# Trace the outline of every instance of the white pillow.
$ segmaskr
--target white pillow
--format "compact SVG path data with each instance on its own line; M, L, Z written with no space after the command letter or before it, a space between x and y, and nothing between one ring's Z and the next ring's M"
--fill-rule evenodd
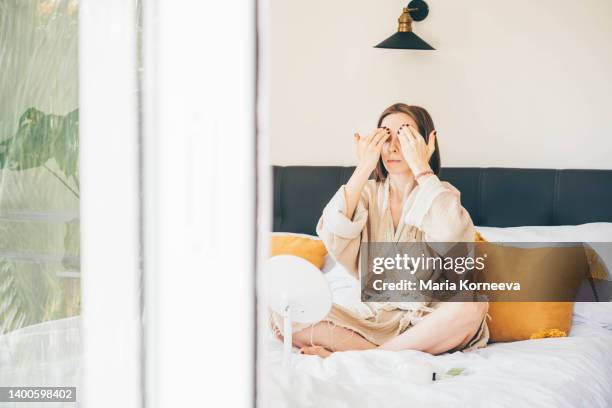
M486 240L493 242L545 242L549 243L560 242L582 242L587 243L598 253L609 272L612 272L612 223L590 223L572 226L534 226L501 228L491 227L475 227ZM612 329L612 302L576 302L573 317L574 322L592 323Z
M336 262L334 258L328 253L327 253L324 259L324 263L322 267L321 266L321 270L325 275L329 272L336 266Z
M512 227L503 228L478 226L476 228L482 235L486 239L490 241L505 242L612 242L612 223L587 223L589 224L556 226L534 226Z
M349 273L341 264L336 264L329 272L324 275L329 285L332 293L332 298L335 303L348 307L348 305L352 305L354 301L360 299L360 288L359 281L349 274Z
M573 319L573 324L580 323L590 323L612 330L612 302L578 302L574 304Z

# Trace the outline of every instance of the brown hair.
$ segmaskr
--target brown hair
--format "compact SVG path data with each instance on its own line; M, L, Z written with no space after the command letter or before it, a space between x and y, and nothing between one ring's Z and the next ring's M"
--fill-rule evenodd
M401 103L395 103L384 110L378 120L377 127L380 127L384 118L390 114L399 113L403 113L408 115L417 123L418 131L424 138L426 143L428 142L430 133L435 129L433 121L429 113L423 108L418 106ZM429 161L430 166L435 174L438 174L441 166L440 151L438 145L437 137L435 143L435 150ZM382 181L387 177L388 173L381 157L375 169L377 181Z

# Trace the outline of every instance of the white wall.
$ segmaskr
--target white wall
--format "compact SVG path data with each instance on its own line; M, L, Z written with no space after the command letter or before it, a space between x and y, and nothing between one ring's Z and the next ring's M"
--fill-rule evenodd
M270 43L266 45L270 60L269 87L270 112L271 162L280 165L351 165L355 163L352 135L355 131L368 132L374 127L381 110L398 101L424 106L430 111L437 127L443 164L447 166L488 166L564 168L612 168L612 7L612 0L549 0L508 2L499 0L443 1L429 0L430 14L426 20L413 25L414 31L435 47L436 51L383 50L372 47L396 31L398 17L407 1L337 0L270 0Z

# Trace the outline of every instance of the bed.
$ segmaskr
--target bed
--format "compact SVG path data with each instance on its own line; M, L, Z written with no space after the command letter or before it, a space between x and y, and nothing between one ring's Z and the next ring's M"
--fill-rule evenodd
M612 407L612 326L576 316L568 337L491 344L486 348L467 353L459 352L437 356L415 351L389 352L377 350L337 353L326 359L315 356L294 355L292 371L288 372L281 365L282 344L269 334L261 381L265 406L312 407L539 407ZM532 226L550 227L591 223L612 223L612 170L567 170L488 168L443 168L439 177L450 182L461 191L462 204L470 213L476 225L490 228ZM351 175L353 167L274 166L273 170L274 180L274 231L315 235L314 228L324 206L333 194ZM461 375L427 384L414 384L409 373L411 362L427 362L438 374L453 368L465 368ZM604 305L612 315L612 303ZM326 276L334 292L332 278ZM612 241L612 232L605 240Z

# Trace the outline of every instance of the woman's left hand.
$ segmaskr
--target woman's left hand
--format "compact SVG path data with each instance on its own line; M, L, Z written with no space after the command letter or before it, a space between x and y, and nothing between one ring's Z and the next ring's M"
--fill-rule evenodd
M428 143L425 143L425 140L421 134L415 128L408 124L404 124L399 128L397 132L401 147L401 152L404 158L410 167L414 175L416 175L426 171L431 171L431 167L429 165L429 161L435 150L435 144L436 130L432 131L429 136Z

